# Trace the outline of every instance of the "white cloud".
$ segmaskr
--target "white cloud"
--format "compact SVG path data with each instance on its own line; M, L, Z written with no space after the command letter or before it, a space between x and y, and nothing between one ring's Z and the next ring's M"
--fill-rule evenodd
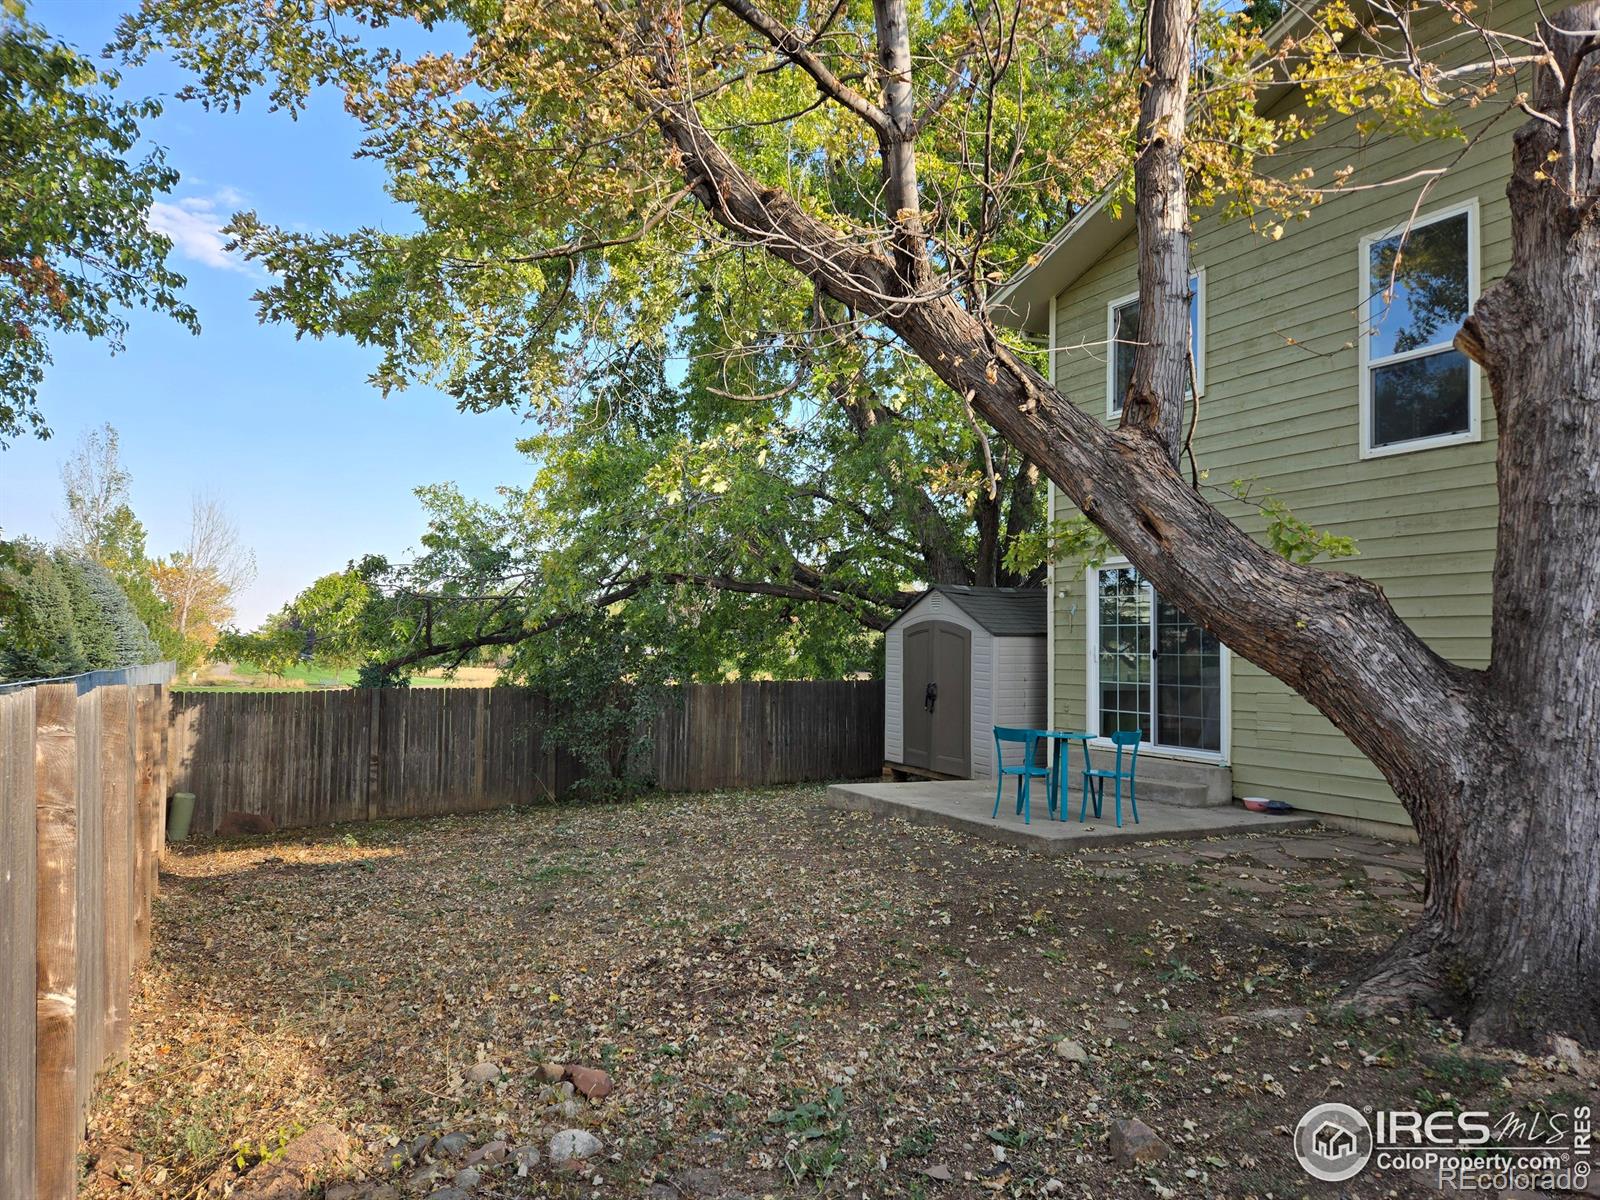
M175 203L153 202L149 211L148 222L150 228L170 238L179 256L210 267L251 274L255 273L243 259L225 250L228 239L221 231L235 207L244 199L235 189L224 187L210 195L181 198Z

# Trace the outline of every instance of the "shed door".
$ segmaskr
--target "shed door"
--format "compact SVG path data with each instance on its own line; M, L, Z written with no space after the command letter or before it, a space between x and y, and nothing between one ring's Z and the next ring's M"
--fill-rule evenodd
M904 667L902 697L904 738L903 760L906 765L919 766L947 775L966 777L971 775L971 666L971 635L967 628L935 620L910 627L904 632Z

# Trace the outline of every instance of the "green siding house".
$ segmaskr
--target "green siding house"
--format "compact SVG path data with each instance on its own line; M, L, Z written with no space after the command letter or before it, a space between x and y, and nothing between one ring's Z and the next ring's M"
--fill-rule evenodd
M1402 616L1445 657L1473 667L1488 663L1491 583L1496 536L1495 415L1481 372L1450 346L1465 310L1510 263L1509 211L1504 192L1517 113L1486 105L1463 124L1475 142L1359 132L1353 118L1336 122L1283 158L1286 172L1312 167L1319 182L1353 167L1350 184L1398 183L1328 196L1308 220L1290 222L1275 240L1241 222L1198 216L1193 229L1195 359L1199 414L1194 449L1223 510L1259 536L1266 524L1257 509L1226 494L1232 480L1252 480L1256 496L1270 492L1315 526L1356 538L1360 556L1336 564L1379 582ZM1090 569L1080 562L1056 561L1050 572L1047 658L1050 723L1100 734L1139 726L1149 754L1231 769L1234 795L1276 798L1342 822L1406 825L1408 818L1387 784L1341 734L1290 689L1230 652L1156 593L1131 567L1114 559ZM1054 383L1079 406L1115 422L1129 374L1137 325L1136 239L1131 208L1102 202L1081 212L996 299L999 317L1049 346ZM1531 0L1480 4L1484 20L1500 28L1531 32L1537 11ZM1392 299L1383 299L1401 232L1410 224L1406 255ZM1272 112L1302 103L1297 92L1274 97ZM1071 503L1052 488L1051 512L1064 515Z

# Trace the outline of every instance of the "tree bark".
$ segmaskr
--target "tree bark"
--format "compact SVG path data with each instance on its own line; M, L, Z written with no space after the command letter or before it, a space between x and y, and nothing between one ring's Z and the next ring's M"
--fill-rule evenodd
M646 101L710 219L793 266L834 299L889 327L1008 440L1037 464L1158 589L1245 658L1296 689L1372 760L1405 804L1422 839L1430 877L1425 919L1355 995L1359 1001L1420 1000L1469 1018L1475 1036L1522 1042L1559 1030L1600 1046L1600 920L1593 852L1600 839L1600 346L1600 248L1596 242L1600 54L1593 37L1552 37L1556 70L1541 70L1537 116L1518 136L1512 195L1515 246L1512 273L1483 298L1463 340L1488 368L1500 416L1501 527L1495 581L1493 665L1484 673L1446 662L1398 617L1378 586L1357 576L1292 564L1257 544L1182 479L1174 465L1187 371L1187 246L1173 198L1182 196L1180 98L1187 86L1188 57L1170 54L1191 0L1155 0L1151 7L1153 65L1141 106L1136 202L1141 218L1142 296L1163 310L1160 339L1141 338L1145 363L1127 421L1114 431L1074 405L999 342L983 317L906 275L908 226L897 218L891 254L851 238L744 171L703 126L682 82L670 29L653 46L657 88ZM1561 18L1566 29L1600 28L1600 5L1591 0ZM1181 342L1172 337L1180 290L1185 314Z
M1486 369L1498 417L1499 536L1494 579L1492 650L1479 735L1471 745L1460 797L1429 796L1411 807L1426 849L1429 887L1423 923L1358 991L1359 998L1418 997L1463 1017L1476 1038L1527 1044L1554 1030L1600 1045L1600 786L1600 37L1566 35L1562 29L1600 30L1600 2L1589 0L1540 25L1553 62L1537 74L1533 105L1550 120L1533 118L1517 132L1508 192L1512 216L1513 258L1509 273L1485 292L1456 343Z
M1002 550L1001 539L1003 492L991 497L986 490L980 490L971 504L978 537L973 572L973 584L982 587L992 587L997 585Z
M1182 161L1188 103L1190 50L1195 0L1170 0L1150 6L1147 14L1148 42L1140 99L1139 136L1134 167L1139 258L1140 342L1128 395L1124 398L1123 425L1152 434L1172 462L1177 463L1183 439L1184 399L1189 391L1190 285L1189 221L1186 176Z

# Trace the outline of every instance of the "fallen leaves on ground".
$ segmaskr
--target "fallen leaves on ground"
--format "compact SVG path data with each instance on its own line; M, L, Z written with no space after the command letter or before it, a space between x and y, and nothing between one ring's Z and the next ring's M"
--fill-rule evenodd
M1518 1064L1468 1056L1446 1024L1338 1020L1323 1006L1400 929L1417 896L1414 852L1344 834L1332 856L1317 835L1137 845L1048 860L959 833L820 808L816 789L787 789L353 826L168 850L153 958L142 974L129 1059L102 1082L92 1114L90 1147L130 1147L145 1159L131 1189L100 1175L85 1190L175 1200L218 1190L300 1130L331 1121L359 1145L360 1173L384 1179L418 1136L458 1130L468 1145L540 1146L565 1127L593 1131L605 1150L576 1171L537 1166L524 1177L498 1175L483 1196L1000 1195L1300 1194L1304 1179L1279 1128L1330 1096L1369 1103L1502 1089ZM1145 1120L1174 1150L1155 1164L1120 1166L1106 1154L1107 1124L1122 1115ZM593 1103L553 1080L569 1064L607 1071L616 1090Z

